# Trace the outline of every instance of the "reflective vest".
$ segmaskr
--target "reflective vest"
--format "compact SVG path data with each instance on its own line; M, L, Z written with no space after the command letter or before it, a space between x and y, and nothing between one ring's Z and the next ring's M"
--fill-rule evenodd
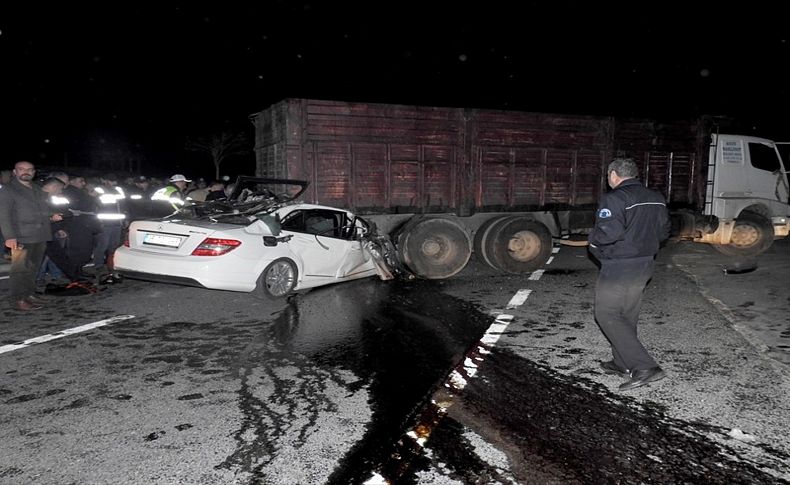
M94 189L99 195L99 209L96 216L102 222L107 222L120 221L124 220L126 216L121 209L121 202L127 198L121 186L116 186L113 188L97 187Z
M151 197L151 201L166 201L176 210L180 209L184 205L185 201L182 199L182 195L177 186L169 185L157 190Z

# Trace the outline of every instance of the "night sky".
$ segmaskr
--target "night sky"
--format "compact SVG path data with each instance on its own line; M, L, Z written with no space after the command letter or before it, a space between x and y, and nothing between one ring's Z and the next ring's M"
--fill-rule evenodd
M248 116L286 97L602 115L636 116L676 119L708 114L731 116L751 134L790 140L790 20L764 3L751 1L731 10L719 2L629 2L627 7L593 1L513 2L510 8L496 2L426 2L254 2L254 6L217 1L213 8L190 2L126 2L124 7L110 2L88 6L72 1L56 5L0 6L0 119L0 168L10 168L17 159L28 159L39 165L75 167L95 163L110 154L139 160L142 171L152 175L212 176L211 164L199 154L183 150L185 138L226 130L253 132ZM252 170L252 155L226 168L231 175Z

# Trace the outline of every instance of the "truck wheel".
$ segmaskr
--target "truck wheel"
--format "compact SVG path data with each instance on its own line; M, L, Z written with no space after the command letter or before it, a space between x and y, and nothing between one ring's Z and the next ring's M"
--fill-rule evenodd
M408 224L401 233L398 239L398 249L401 259L411 271L420 277L431 279L440 279L450 277L463 269L471 256L471 244L468 232L453 220L441 218L430 218L420 220L413 224Z
M772 245L774 237L773 227L769 219L757 213L748 211L743 211L736 220L731 239L731 243L727 245L714 245L714 248L723 254L735 257L749 257L758 255L765 251Z
M493 269L500 270L496 265L493 259L493 245L491 235L498 225L513 216L499 216L490 218L481 225L475 234L473 247L476 257Z
M533 271L543 265L550 257L553 245L550 231L541 223L522 217L513 217L505 220L501 224L497 224L491 235L493 261L500 270L508 273L521 274Z

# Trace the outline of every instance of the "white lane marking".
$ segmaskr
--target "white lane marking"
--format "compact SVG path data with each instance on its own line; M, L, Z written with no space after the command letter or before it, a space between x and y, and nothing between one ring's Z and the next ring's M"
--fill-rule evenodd
M560 247L558 245L557 247L553 247L552 249L552 253L555 254L559 252L560 251Z
M535 281L539 280L544 273L546 271L543 269L538 269L531 274L528 279L531 280Z
M374 473L373 476L363 483L365 484L363 485L388 485L389 483L383 476L377 473Z
M86 331L118 322L131 319L135 317L134 315L119 315L107 319L94 322L80 326L71 328L58 332L28 339L19 343L7 345L0 347L0 354L5 353L24 348L33 344L41 343L61 338L70 335Z
M546 262L545 264L548 265L552 263L554 259L554 256L550 256Z
M528 289L520 289L511 299L508 303L506 308L509 309L514 308L523 304L529 296L532 290Z
M508 314L501 314L496 318L495 322L491 324L483 336L480 340L481 343L492 346L497 342L514 317Z
M475 376L486 355L491 353L491 350L513 320L515 316L497 311L491 313L497 315L495 320L489 327L479 341L478 345L467 352L462 363L456 366L445 380L442 387L448 389L450 394L443 394L439 391L435 392L428 408L413 428L404 434L411 442L423 448L435 426L453 404L456 393L461 392L466 386L469 379ZM527 289L519 289L508 302L507 309L512 309L521 306L528 298L533 290ZM379 472L373 472L371 476L363 485L391 484L390 480L384 477ZM544 270L538 270L528 279L538 279ZM560 248L555 246L552 252L556 254ZM399 444L405 446L404 441L400 439ZM549 258L546 264L550 263L553 258Z

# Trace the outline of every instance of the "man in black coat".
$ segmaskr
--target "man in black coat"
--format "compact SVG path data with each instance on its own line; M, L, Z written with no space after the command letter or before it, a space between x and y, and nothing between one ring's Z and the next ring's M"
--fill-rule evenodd
M638 167L632 159L616 159L608 165L608 182L613 190L602 196L597 214L595 226L588 238L590 253L599 260L601 266L595 294L595 318L600 328L611 344L613 360L600 363L606 373L622 375L627 380L619 386L619 390L628 390L666 377L664 372L646 350L637 335L637 323L644 290L653 273L654 260L662 242L669 237L670 222L665 200L661 194L642 185L638 179Z
M74 174L69 177L69 185L63 189L63 196L69 201L68 210L73 215L64 221L64 227L68 235L68 241L67 254L77 267L77 278L84 278L82 268L91 260L96 236L102 229L96 214L98 209L96 200L85 190L86 182L84 176Z
M12 304L17 310L26 311L39 309L43 301L35 296L35 279L45 253L47 241L52 239L51 221L62 221L61 215L53 214L48 202L48 195L33 183L35 168L31 162L21 161L15 164L12 181L0 189L0 227L5 238L5 246L11 250L12 258L10 273L10 293Z

